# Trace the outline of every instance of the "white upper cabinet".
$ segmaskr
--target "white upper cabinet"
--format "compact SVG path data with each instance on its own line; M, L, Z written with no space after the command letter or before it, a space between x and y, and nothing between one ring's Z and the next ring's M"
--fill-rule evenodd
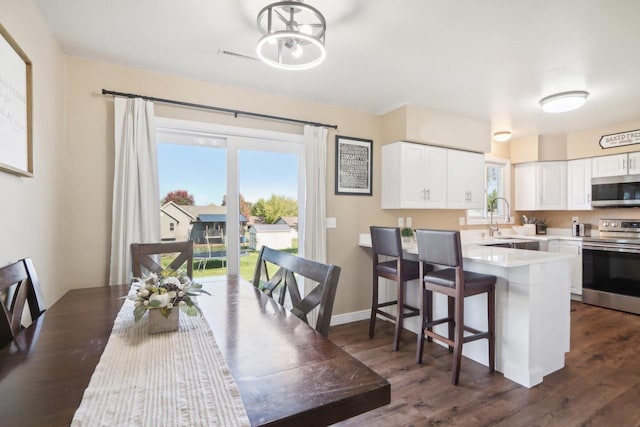
M628 160L628 154L620 154L618 155L614 155L594 157L592 160L592 175L594 178L599 177L618 176L627 174L627 168L626 164Z
M453 150L449 149L447 155L447 208L456 209L482 209L484 201L485 181L485 177L484 154Z
M446 208L446 181L447 149L405 142L398 142L382 146L382 209L409 208Z
M515 168L515 190L516 210L562 210L566 209L567 201L566 193L567 187L566 181L567 177L566 170L567 165L565 161L556 161L552 162L534 162L519 164Z
M592 158L572 160L567 162L567 210L591 210L591 189L592 167Z
M633 152L633 153L594 157L592 161L593 170L592 175L594 178L603 177L620 176L628 174L640 174L640 152Z
M640 152L634 152L628 154L628 174L640 174Z

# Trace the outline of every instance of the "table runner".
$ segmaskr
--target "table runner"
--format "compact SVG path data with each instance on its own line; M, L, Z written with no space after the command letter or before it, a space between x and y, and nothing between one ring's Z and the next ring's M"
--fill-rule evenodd
M179 331L151 335L147 333L147 315L138 322L134 322L133 301L127 299L117 316L108 342L72 421L72 426L244 426L250 425L239 391L221 354L207 321L202 317L190 317L181 312ZM82 319L77 319L81 328Z

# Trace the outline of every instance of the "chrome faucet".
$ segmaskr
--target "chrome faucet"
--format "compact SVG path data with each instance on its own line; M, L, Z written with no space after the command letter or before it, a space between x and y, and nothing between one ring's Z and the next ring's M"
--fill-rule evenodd
M499 236L499 229L497 221L494 226L493 222L493 209L497 208L497 204L498 200L502 200L505 202L507 209L505 217L505 222L510 222L510 205L507 199L501 197L497 197L490 203L490 214L489 231L490 237L494 237L494 233L498 233Z

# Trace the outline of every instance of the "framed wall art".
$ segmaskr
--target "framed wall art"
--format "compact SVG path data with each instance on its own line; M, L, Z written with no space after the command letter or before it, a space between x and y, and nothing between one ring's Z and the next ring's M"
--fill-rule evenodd
M28 57L2 25L0 25L0 171L27 177L33 176L32 129L32 64Z
M336 140L335 190L335 195L359 195L372 196L372 140L362 139L337 135Z

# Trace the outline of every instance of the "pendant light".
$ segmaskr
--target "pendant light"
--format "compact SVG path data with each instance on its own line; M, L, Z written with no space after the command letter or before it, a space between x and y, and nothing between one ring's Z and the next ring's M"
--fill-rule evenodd
M312 68L323 62L326 56L325 42L326 22L324 16L315 8L300 1L281 1L266 6L258 13L257 20L258 29L263 35L258 42L256 48L257 56L265 63L276 68L288 70L303 70Z

